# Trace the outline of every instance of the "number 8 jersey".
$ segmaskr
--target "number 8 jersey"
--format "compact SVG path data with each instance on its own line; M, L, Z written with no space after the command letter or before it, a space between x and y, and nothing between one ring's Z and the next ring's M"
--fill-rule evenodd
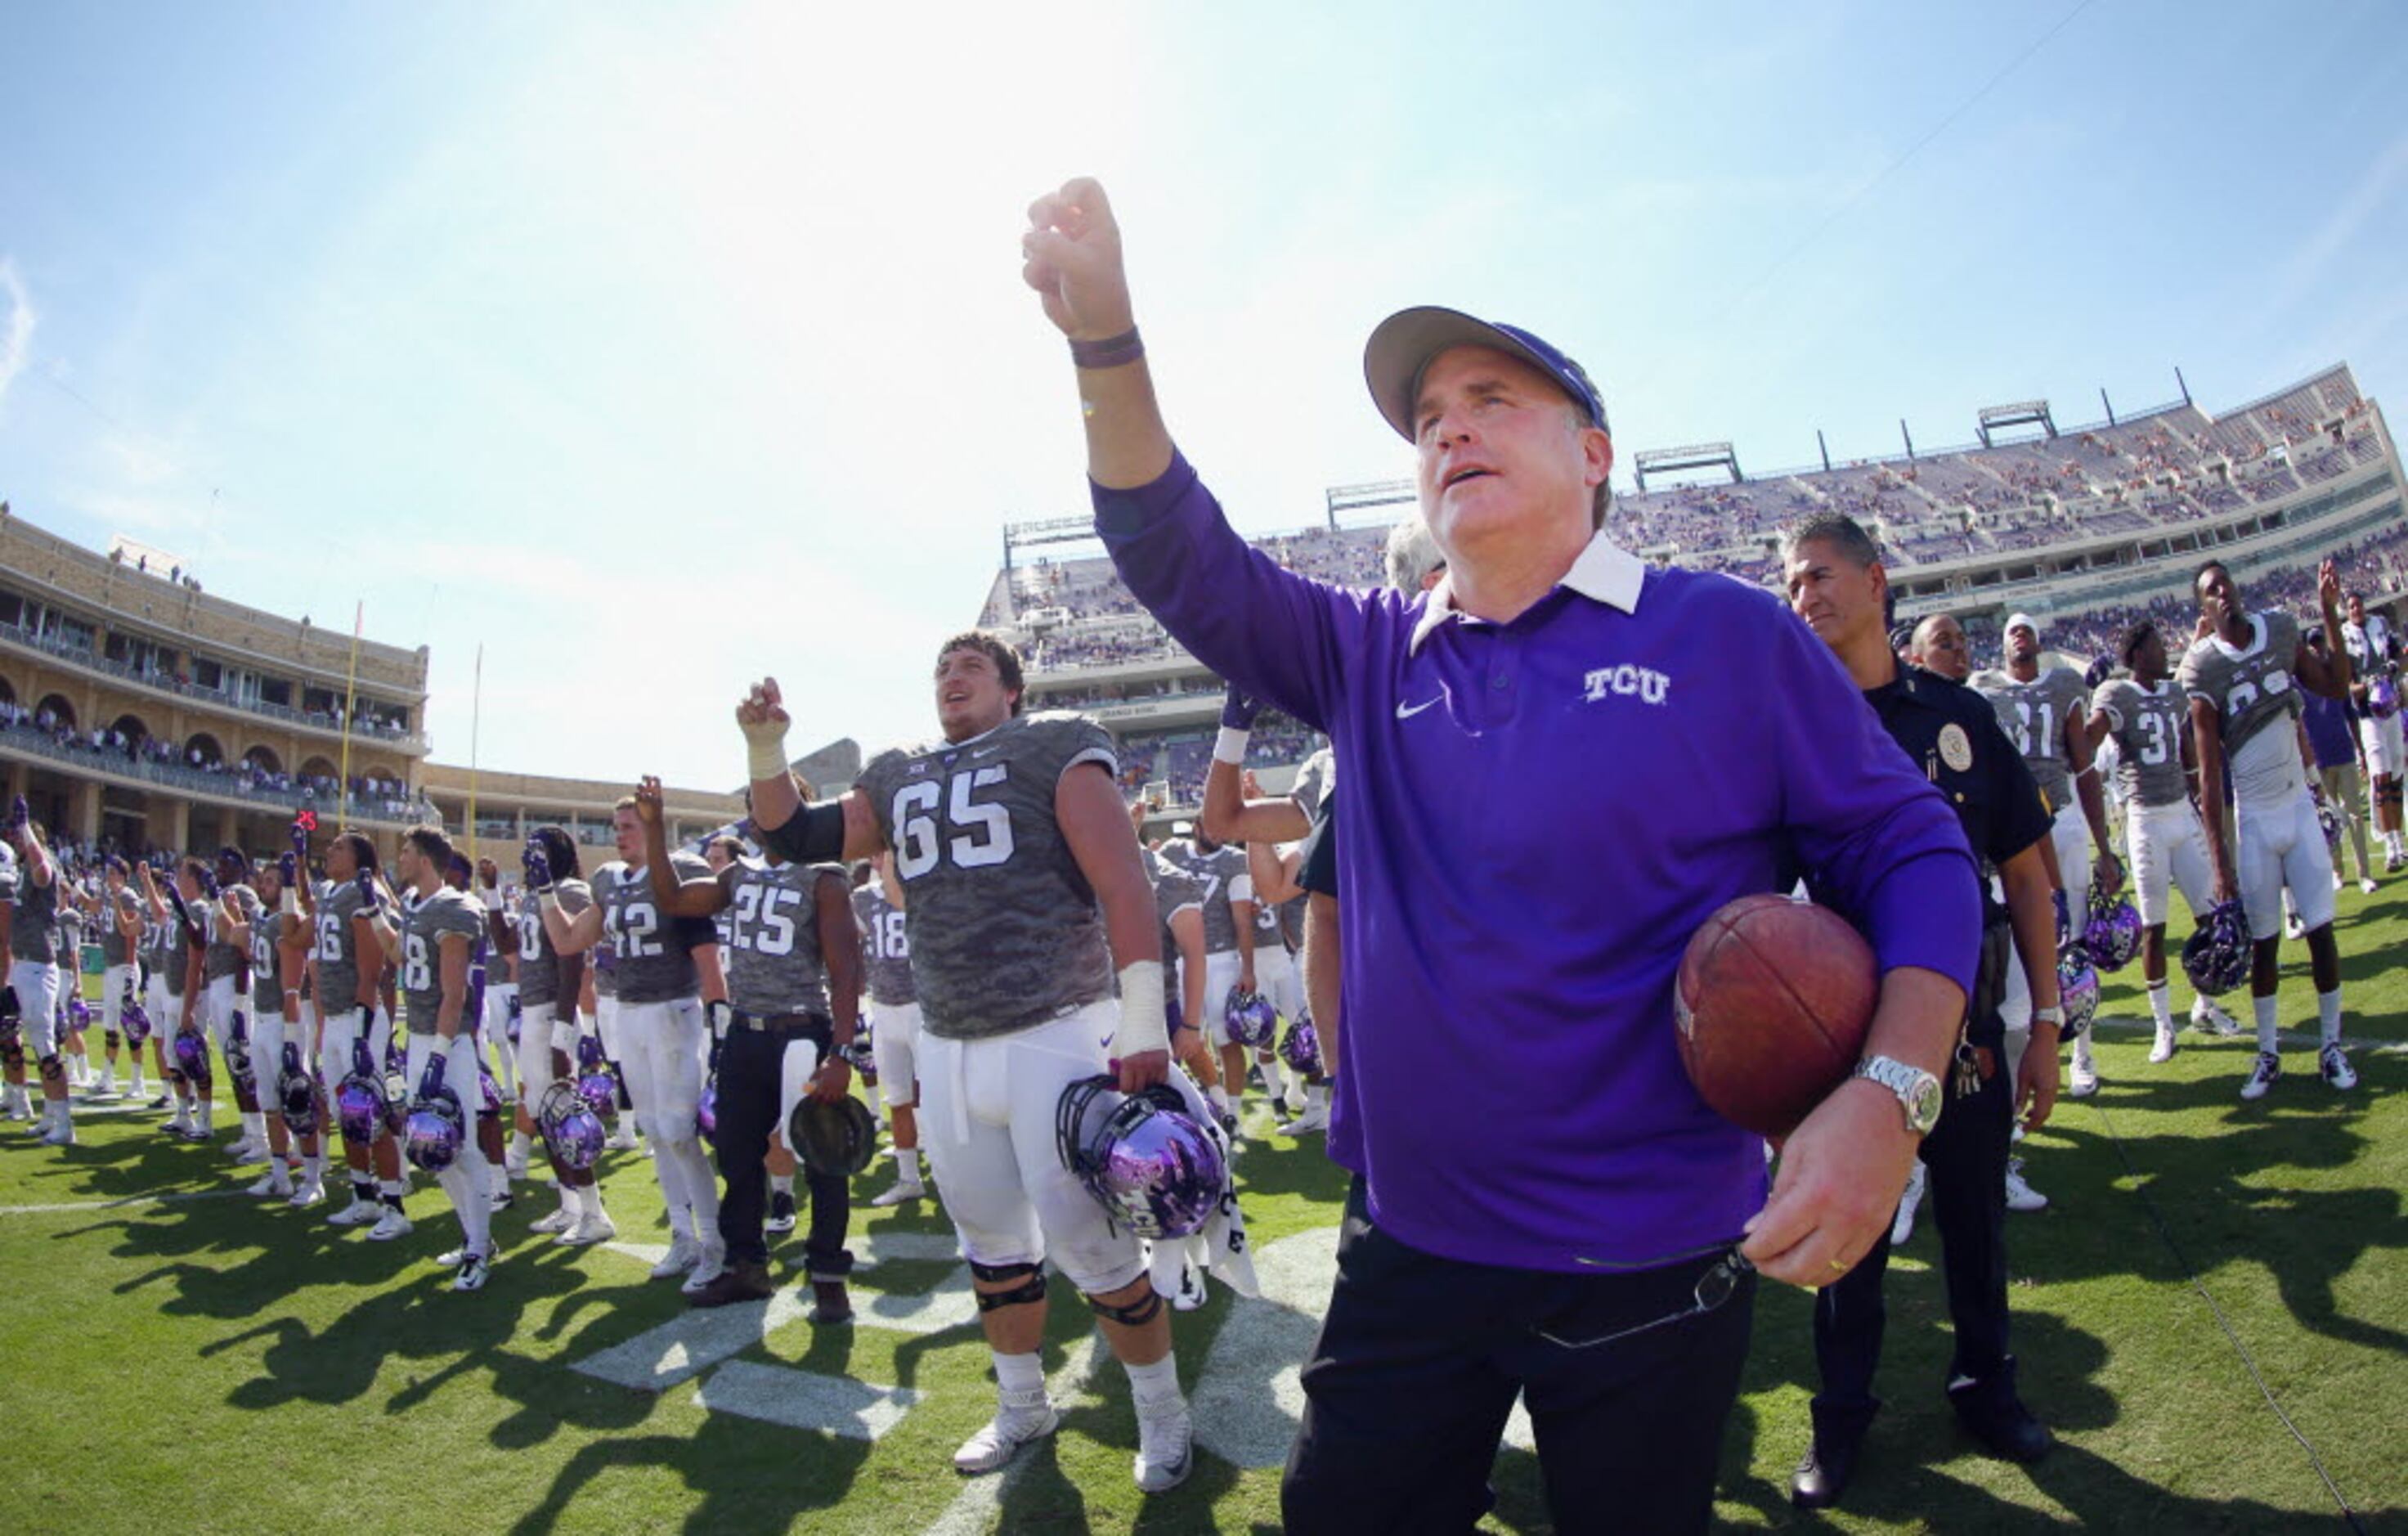
M896 855L896 871L906 891L906 932L926 1032L940 1038L966 1040L1002 1035L1046 1021L1111 995L1113 977L1100 907L1062 833L1054 810L1057 784L1071 768L1091 762L1117 773L1113 742L1096 722L1072 712L1019 715L980 737L913 750L892 749L872 759L857 781Z

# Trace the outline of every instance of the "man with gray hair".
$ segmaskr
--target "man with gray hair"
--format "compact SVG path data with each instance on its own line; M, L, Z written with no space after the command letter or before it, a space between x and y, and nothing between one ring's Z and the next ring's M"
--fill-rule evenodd
M1398 593L1410 595L1426 591L1445 568L1447 561L1426 522L1417 514L1399 522L1390 532L1385 542L1385 558L1388 584Z
M1331 1303L1301 1380L1307 1402L1283 1488L1283 1525L1292 1532L1468 1529L1488 1506L1487 1474L1517 1398L1535 1422L1549 1507L1559 1528L1593 1529L1605 1510L1634 1530L1703 1530L1747 1344L1756 1274L1813 1285L1835 1279L1885 1235L1966 1000L1981 924L1973 862L1947 803L1888 740L1842 667L1766 594L1713 575L1649 567L1602 532L1613 449L1597 387L1572 359L1531 332L1431 307L1402 310L1374 330L1365 373L1380 414L1415 450L1419 504L1448 567L1426 595L1342 590L1281 569L1246 545L1169 437L1135 326L1117 224L1100 185L1081 179L1032 205L1022 274L1068 342L1082 404L1097 530L1132 594L1198 659L1245 692L1328 734L1348 775L1338 809L1347 1026L1328 1152L1353 1172ZM1683 1071L1672 1016L1673 977L1690 934L1736 897L1770 891L1799 857L1868 927L1884 974L1865 1061L1791 1136L1769 1200L1761 1140L1714 1114ZM1465 1157L1462 1127L1511 1123L1522 1131ZM1502 1077L1462 1069L1507 1040L1521 1069ZM1733 752L1733 741L1813 739L1814 752Z

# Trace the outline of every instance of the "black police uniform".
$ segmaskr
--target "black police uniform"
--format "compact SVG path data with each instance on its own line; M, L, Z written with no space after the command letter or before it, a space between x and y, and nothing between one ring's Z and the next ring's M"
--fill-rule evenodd
M2013 951L2006 912L1990 896L1985 880L1985 940L1962 1049L1971 1052L1980 1085L1965 1095L1956 1067L1942 1073L1943 1112L1920 1149L1941 1242L1955 1342L1947 1395L1970 1429L2001 1451L2017 1443L2005 1429L2023 1418L2008 1342L2003 1185L2015 1092L2006 1067L1999 1003ZM1888 733L1948 798L1986 872L2050 835L2052 823L2035 782L1985 698L1924 668L1901 666L1894 682L1865 693ZM1890 1247L1887 1227L1854 1269L1816 1296L1813 1334L1822 1388L1812 1402L1816 1442L1792 1489L1800 1503L1836 1502L1879 1401L1870 1392L1886 1317L1882 1290ZM2031 1454L2028 1428L2021 1454Z

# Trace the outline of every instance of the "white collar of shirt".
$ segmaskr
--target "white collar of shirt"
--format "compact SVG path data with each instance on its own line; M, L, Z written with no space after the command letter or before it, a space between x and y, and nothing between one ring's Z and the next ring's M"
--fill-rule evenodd
M2266 623L2262 613L2253 613L2250 618L2252 639L2246 648L2235 648L2224 638L2220 629L2212 633L2211 638L2216 648L2229 659L2236 662L2245 660L2257 654L2266 641Z
M1633 613L1641 595L1644 571L1643 562L1635 554L1617 547L1602 530L1596 533L1559 583L1596 602ZM1428 593L1426 607L1409 639L1408 653L1415 653L1431 632L1451 617L1476 623L1483 622L1454 608L1451 568Z

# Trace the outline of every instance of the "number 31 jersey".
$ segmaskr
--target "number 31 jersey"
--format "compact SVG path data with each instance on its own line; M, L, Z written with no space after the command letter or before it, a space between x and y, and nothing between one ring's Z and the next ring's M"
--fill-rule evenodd
M953 1040L992 1037L1033 1026L1112 994L1113 978L1100 910L1054 813L1056 786L1072 768L1093 762L1116 774L1114 745L1101 726L1077 713L1047 712L1020 716L969 740L883 752L867 765L858 782L896 854L896 871L906 892L905 916L911 968L929 1034Z
M2092 709L2108 719L2111 739L2118 748L2116 774L2119 785L2137 805L2153 808L2179 803L2187 797L2188 784L2182 759L2183 743L2189 725L2187 703L2174 686L2166 681L2148 687L2128 677L2102 681L2093 696Z

